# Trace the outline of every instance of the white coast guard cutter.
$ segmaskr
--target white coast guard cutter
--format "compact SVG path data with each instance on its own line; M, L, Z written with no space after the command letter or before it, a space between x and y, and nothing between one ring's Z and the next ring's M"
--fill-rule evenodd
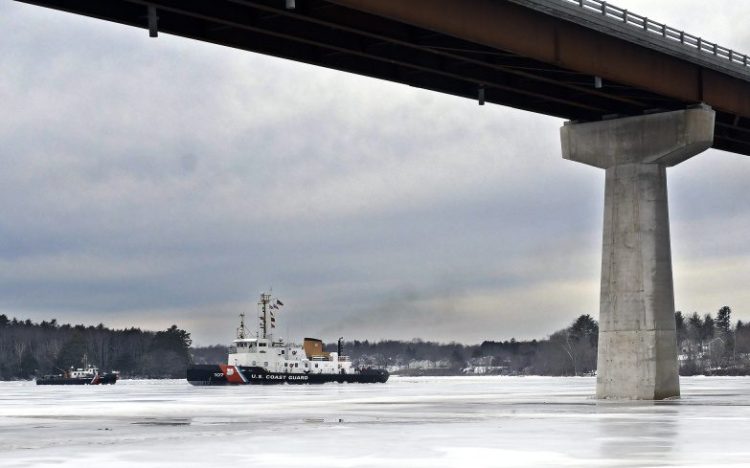
M325 352L322 340L311 338L305 338L302 347L274 337L276 322L276 314L284 303L268 294L263 293L258 303L259 311L259 329L255 337L250 337L244 323L245 313L241 314L240 326L237 330L237 337L229 348L227 364L199 365L187 368L187 381L194 385L275 384L281 383L298 384L335 382L364 383L385 383L390 375L383 369L361 368L354 367L350 359L342 354L342 339L338 340L337 352Z

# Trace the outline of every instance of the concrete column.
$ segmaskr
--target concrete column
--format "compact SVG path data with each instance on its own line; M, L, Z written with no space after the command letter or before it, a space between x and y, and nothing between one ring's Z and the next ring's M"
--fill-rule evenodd
M714 113L709 107L702 106L694 109L587 123L566 123L561 130L563 158L606 169L606 179L600 305L600 325L597 382L597 397L624 399L661 399L680 395L679 384L667 193L666 168L679 163L709 148L713 143Z

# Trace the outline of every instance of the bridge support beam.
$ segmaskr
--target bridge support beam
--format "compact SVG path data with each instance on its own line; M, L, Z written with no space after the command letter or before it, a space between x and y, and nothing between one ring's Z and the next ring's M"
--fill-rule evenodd
M597 382L597 398L655 400L680 395L674 313L674 299L667 194L666 168L686 160L709 148L713 143L714 113L709 107L701 106L693 109L587 123L566 123L561 130L563 158L605 169L606 177L600 302L600 322Z

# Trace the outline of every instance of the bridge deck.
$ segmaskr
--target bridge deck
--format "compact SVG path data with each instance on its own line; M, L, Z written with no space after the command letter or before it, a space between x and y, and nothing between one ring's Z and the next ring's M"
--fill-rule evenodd
M638 43L596 26L595 21L581 21L543 9L556 6L574 8L565 0L297 0L295 9L285 9L285 0L18 0L147 29L147 6L157 7L159 31L180 36L396 82L476 100L481 90L487 103L495 103L572 120L589 121L605 118L679 109L704 102L717 110L715 148L750 155L750 88L740 54L732 53L722 69L721 56L701 57ZM595 75L602 78L602 88L595 87Z

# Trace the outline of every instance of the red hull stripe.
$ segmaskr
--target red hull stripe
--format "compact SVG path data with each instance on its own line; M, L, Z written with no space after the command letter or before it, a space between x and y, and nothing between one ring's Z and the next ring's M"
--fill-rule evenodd
M247 383L245 376L241 373L239 369L234 366L224 365L219 365L224 375L227 382L232 383L240 384Z

